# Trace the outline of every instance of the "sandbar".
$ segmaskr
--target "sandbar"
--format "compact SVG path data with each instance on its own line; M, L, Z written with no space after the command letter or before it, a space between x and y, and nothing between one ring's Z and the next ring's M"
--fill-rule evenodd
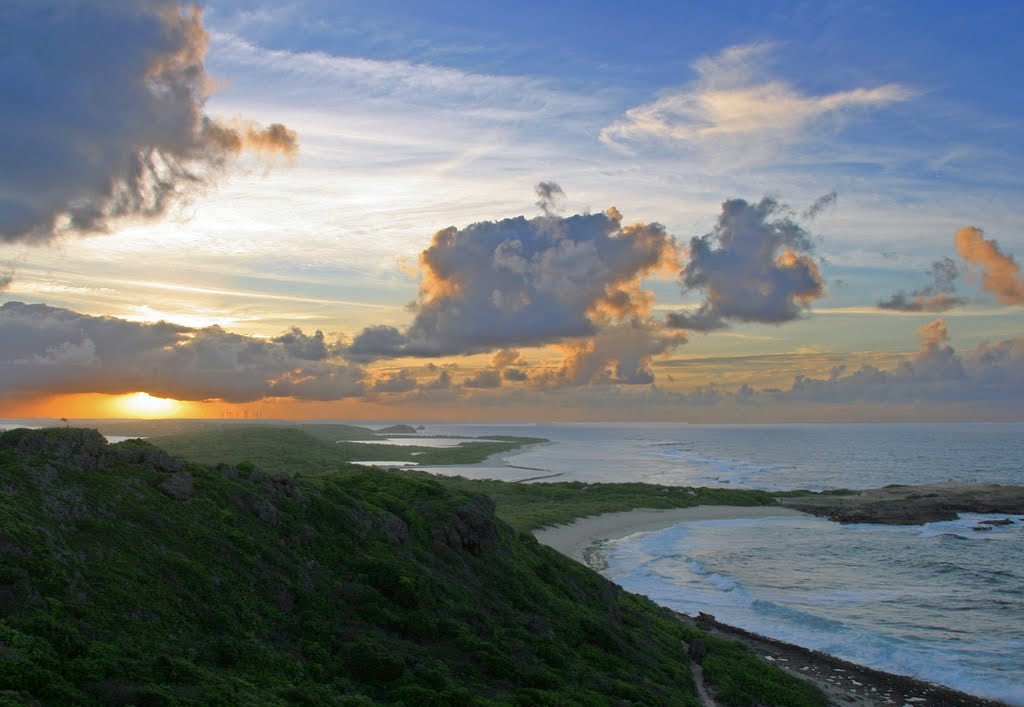
M806 515L793 509L771 506L732 506L703 505L685 508L661 509L637 509L581 518L568 524L541 528L532 532L538 541L578 561L583 561L584 551L602 541L621 538L637 533L664 529L681 522L711 520L755 519L774 517L789 517Z

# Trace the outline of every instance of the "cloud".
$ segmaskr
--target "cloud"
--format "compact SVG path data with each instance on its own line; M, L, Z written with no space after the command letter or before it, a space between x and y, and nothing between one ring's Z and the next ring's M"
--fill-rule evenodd
M701 237L692 237L688 251L689 259L680 277L685 291L703 291L706 298L695 313L669 313L666 323L671 327L704 331L725 328L730 320L779 324L799 318L812 301L824 295L824 282L811 255L812 247L810 235L798 224L786 215L786 209L773 199L766 197L754 205L741 199L726 200L713 231Z
M482 369L475 374L465 379L462 383L463 387L469 388L492 389L501 387L502 380L500 372L493 369Z
M565 198L565 194L561 187L555 182L546 182L542 181L535 186L535 191L538 197L536 204L546 216L554 216L557 210L556 205L557 201Z
M523 217L472 224L462 229L450 227L436 233L430 246L419 256L422 278L413 323L404 331L385 325L368 327L355 337L345 354L356 360L403 356L433 356L482 352L516 345L538 345L594 335L605 324L647 314L654 296L639 287L643 276L678 267L675 241L659 223L623 225L617 210L604 213L577 215L568 217L544 216L528 220Z
M274 340L263 340L228 332L216 326L198 329L162 322L146 324L109 317L96 317L45 305L8 302L0 307L0 391L8 395L31 395L92 392L114 394L144 391L157 396L186 400L220 399L231 402L246 402L266 397L291 397L307 400L334 400L363 394L364 370L347 362L320 355L321 332L309 337L296 328Z
M651 368L652 358L687 342L685 333L677 331L668 331L651 321L636 319L604 327L594 336L584 340L568 342L560 346L564 356L561 368L537 379L538 384L545 386L578 386L592 384L611 384L640 385L654 383L654 375Z
M967 303L966 299L955 294L956 280L959 274L959 269L954 261L946 256L933 263L927 273L931 280L928 285L908 293L902 290L895 293L887 299L878 303L880 309L911 312L942 312Z
M406 393L416 389L418 385L417 379L407 371L403 370L396 373L380 375L373 382L370 391L374 393Z
M819 95L806 95L785 81L762 77L762 70L775 47L771 43L729 47L716 56L701 58L693 66L699 78L678 90L665 92L654 101L629 109L625 116L602 130L601 141L614 145L654 140L689 145L726 142L771 144L765 141L802 139L811 127L827 120L859 110L882 107L895 102L907 100L914 95L911 90L898 84L889 84L868 88L860 88Z
M14 277L14 273L11 269L5 272L0 272L0 292L7 291L13 283Z
M246 150L293 155L296 149L296 133L277 123L264 129L247 121L219 122L202 111L212 85L203 63L209 39L198 7L175 0L127 0L115 3L72 0L43 7L30 0L8 0L0 10L0 151L5 168L0 173L0 241L45 242L65 233L90 234L107 232L119 218L153 218L209 185L239 152Z
M982 271L982 287L995 296L996 300L1005 304L1024 304L1024 281L1021 277L1020 268L1012 256L1001 252L998 242L994 240L986 240L981 229L969 226L960 229L956 234L955 243L957 252L968 264L980 267Z
M811 219L815 218L827 209L835 205L838 198L837 192L833 191L818 198L802 213L802 217L806 219Z
M790 387L757 390L746 384L733 393L720 392L720 401L754 405L772 405L802 403L850 404L959 403L1018 405L1024 398L1024 338L1015 338L993 343L984 342L964 355L951 346L947 321L939 318L917 329L920 347L916 354L887 371L869 364L850 371L843 365L835 366L827 377L818 378L797 374Z

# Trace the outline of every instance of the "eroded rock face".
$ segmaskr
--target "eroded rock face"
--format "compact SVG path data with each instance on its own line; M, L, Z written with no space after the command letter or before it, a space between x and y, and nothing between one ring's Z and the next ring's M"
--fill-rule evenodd
M455 551L467 551L476 556L496 551L499 545L494 513L495 507L494 501L487 497L481 496L474 498L459 508L441 524L431 531L435 541Z
M163 482L158 485L159 490L171 498L181 501L187 501L194 497L194 487L192 475L188 472L182 471L171 473Z
M378 519L381 531L390 544L397 545L404 543L408 539L409 531L408 526L403 519L391 513L386 513Z
M44 457L50 457L79 468L97 468L101 466L107 454L107 441L96 429L68 428L52 428L38 430L18 429L7 432L0 436L0 446L8 447L20 453Z
M172 457L166 452L159 448L144 444L118 446L111 449L111 454L119 461L129 463L146 464L159 471L172 472L179 472L184 470L185 464L182 459Z

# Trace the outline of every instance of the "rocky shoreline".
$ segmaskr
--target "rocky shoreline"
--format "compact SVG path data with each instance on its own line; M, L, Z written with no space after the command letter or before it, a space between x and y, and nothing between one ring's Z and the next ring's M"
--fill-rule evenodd
M858 665L823 653L767 637L718 622L712 615L702 614L696 618L677 613L678 620L716 635L744 643L757 655L783 669L812 683L825 692L831 704L864 707L878 705L914 705L918 707L1006 707L1005 703L986 699L906 676L892 674Z
M893 485L882 488L859 491L827 492L778 498L778 505L842 523L864 523L902 525L917 525L932 522L955 520L960 513L1024 515L1024 487L1006 486L996 484L947 482L935 484L911 486ZM991 529L991 525L979 525L976 530Z

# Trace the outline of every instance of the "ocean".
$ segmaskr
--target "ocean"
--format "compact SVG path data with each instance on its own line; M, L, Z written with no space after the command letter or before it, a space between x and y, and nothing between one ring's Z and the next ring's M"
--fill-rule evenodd
M726 623L878 669L917 677L978 695L1024 706L1024 521L1017 517L964 515L960 520L919 526L841 525L813 517L684 522L657 532L637 534L604 544L605 575L619 584L683 613L708 612ZM544 437L552 441L476 467L430 468L435 472L508 479L546 477L539 481L637 481L665 485L695 485L774 490L862 488L956 480L1024 485L1024 424L928 424L726 425L616 424L428 425L426 435L470 435L507 434ZM1005 517L1014 522L983 533L970 530L979 520Z

